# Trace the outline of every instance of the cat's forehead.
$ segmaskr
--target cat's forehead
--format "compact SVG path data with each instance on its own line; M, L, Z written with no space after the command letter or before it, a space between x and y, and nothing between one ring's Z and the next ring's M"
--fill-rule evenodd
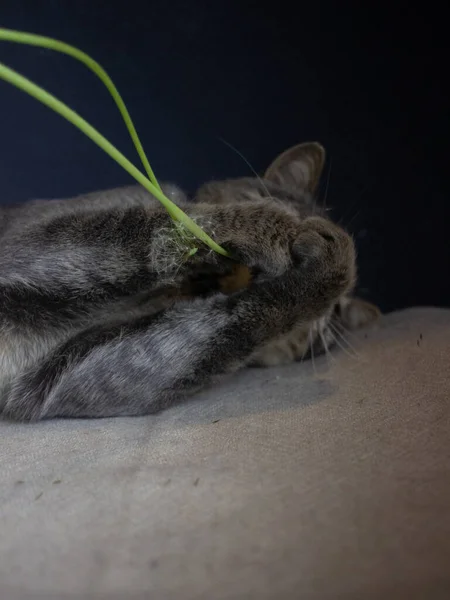
M309 213L314 203L313 195L310 191L303 187L294 187L278 185L279 184L260 178L250 178L243 180L236 180L237 186L240 191L239 195L245 196L247 199L272 201L281 202L284 206L292 207L297 214L299 211Z
M315 204L312 192L308 189L301 185L294 186L282 184L258 177L246 177L219 181L214 181L204 184L197 192L195 197L198 202L214 204L225 204L230 205L254 201L280 204L292 214L306 216L312 213L316 214L321 212Z
M267 180L259 179L255 179L252 184L255 190L256 188L261 197L275 198L289 202L309 201L313 195L304 187L295 187L297 188L279 185Z

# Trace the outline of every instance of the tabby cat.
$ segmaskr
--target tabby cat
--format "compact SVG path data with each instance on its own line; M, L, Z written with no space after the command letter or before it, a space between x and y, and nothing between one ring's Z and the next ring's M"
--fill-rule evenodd
M247 365L267 366L297 360L332 343L330 326L336 318L349 327L357 327L376 317L376 308L351 297L356 275L354 243L349 235L320 212L313 200L324 162L324 150L318 143L296 145L278 157L262 178L248 178L208 183L200 188L192 202L173 184L162 188L233 257L231 261L202 246L193 257L186 256L190 243L156 200L140 186L134 186L90 194L67 200L36 201L0 209L0 414L9 419L32 420L55 417L104 417L156 413L224 375Z

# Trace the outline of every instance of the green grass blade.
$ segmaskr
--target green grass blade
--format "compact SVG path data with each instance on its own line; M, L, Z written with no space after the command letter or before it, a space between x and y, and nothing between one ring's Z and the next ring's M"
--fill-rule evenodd
M99 77L109 91L115 102L121 114L149 178L155 187L161 189L147 158L137 132L124 102L121 96L113 82L101 65L84 52L66 43L49 37L18 31L0 28L0 40L30 45L49 49L63 53L72 57L80 61Z
M227 252L217 244L187 215L175 204L163 194L159 187L157 187L103 136L83 118L54 96L17 72L0 62L0 77L33 97L65 118L79 129L110 156L144 187L160 201L173 219L181 223L196 237L216 252L225 256L229 256Z

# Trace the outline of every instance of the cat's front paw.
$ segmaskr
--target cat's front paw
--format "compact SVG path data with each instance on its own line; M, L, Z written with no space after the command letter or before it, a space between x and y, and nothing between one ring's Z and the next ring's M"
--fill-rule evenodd
M236 231L230 239L224 242L224 246L236 262L250 268L255 273L270 277L277 277L282 275L294 265L292 250L296 239L302 228L301 220L283 212L266 210L258 219L256 214L254 223Z
M313 281L326 287L327 294L337 297L351 289L354 285L356 274L355 249L352 237L340 227L329 221L320 217L310 217L302 222L291 248L291 255L297 270L302 274L309 277Z

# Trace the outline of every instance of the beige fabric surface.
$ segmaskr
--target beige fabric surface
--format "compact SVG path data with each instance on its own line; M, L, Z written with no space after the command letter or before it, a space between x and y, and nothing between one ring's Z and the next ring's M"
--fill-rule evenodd
M428 600L450 598L450 310L415 309L383 317L378 329L350 339L360 355L356 359L337 349L333 361L316 360L316 374L310 362L279 369L243 372L223 385L157 417L88 421L56 421L30 425L0 423L0 596L1 600L55 599L194 600L269 599Z

